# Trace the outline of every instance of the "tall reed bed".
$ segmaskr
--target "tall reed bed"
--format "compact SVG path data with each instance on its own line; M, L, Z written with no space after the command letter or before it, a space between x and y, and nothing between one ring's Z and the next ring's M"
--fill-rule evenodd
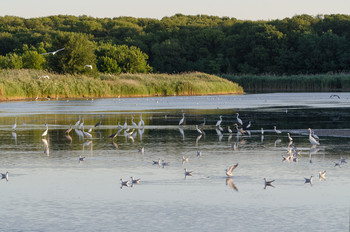
M330 74L308 75L275 76L273 75L241 75L243 76L225 74L221 76L236 83L237 83L243 87L246 92L286 92L309 91L319 92L334 91L350 91L350 74Z
M99 74L95 76L71 75L62 75L35 70L0 70L0 100L24 99L33 98L44 98L48 97L53 98L81 98L114 97L119 96L123 97L142 96L192 95L217 94L239 94L243 93L243 89L237 84L217 76L200 73L187 73L170 75L168 74L127 74L117 75ZM49 79L42 77L49 76Z

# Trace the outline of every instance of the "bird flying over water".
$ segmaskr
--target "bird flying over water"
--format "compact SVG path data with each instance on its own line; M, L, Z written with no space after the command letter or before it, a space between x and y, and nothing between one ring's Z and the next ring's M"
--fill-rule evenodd
M230 177L233 175L233 171L238 165L238 163L236 163L236 164L232 166L228 169L226 169L226 174L229 178Z

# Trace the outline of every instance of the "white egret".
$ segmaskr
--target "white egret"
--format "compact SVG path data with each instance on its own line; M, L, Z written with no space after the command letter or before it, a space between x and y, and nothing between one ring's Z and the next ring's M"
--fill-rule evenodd
M312 145L320 145L320 143L316 141L316 139L312 137L312 132L311 128L308 128L309 132L309 140Z
M183 117L182 118L179 122L179 126L183 124L184 122L185 116L184 115L186 114L182 113Z
M84 126L82 129L83 134L88 138L91 139L92 137L93 136L89 133L84 131Z
M228 131L231 135L233 132L230 128L230 126L228 126Z
M41 76L39 77L45 79L49 79L51 78L47 75L43 75L45 76Z
M232 166L228 169L226 169L226 174L229 178L230 177L233 175L233 171L238 165L238 163L236 163L236 164Z
M222 115L218 116L220 117L220 120L217 121L216 126L220 126L220 125L222 122Z
M12 127L12 130L16 130L17 124L17 116L15 119L15 122Z
M132 121L131 119L132 124L134 127L138 127L136 123L133 121L134 117L133 115L132 117Z
M80 114L79 116L79 120L75 123L75 128L77 128L79 126L81 118Z
M287 133L288 137L291 143L293 140L293 139L290 135L290 133Z
M198 127L198 125L196 125L196 131L201 134L203 133Z
M144 128L144 124L145 125L143 120L142 119L142 113L140 116L140 120L138 124L139 127L143 126Z
M80 131L83 127L84 123L84 118L83 116L82 121L79 125L79 126Z
M48 132L48 127L47 123L45 123L46 129L42 134L42 137L46 136Z
M277 134L281 134L282 132L281 131L276 129L276 126L274 126L274 130L276 133Z
M239 118L239 113L236 113L237 117L236 116L237 122L241 125L243 125L243 121Z
M51 52L43 53L40 55L45 55L50 54L54 55L58 52L63 50L66 48L63 48L59 49L55 51Z
M92 65L85 65L84 68L90 68L92 70L93 69Z
M247 124L246 129L250 128L251 126L251 121L249 121L248 126Z
M125 118L125 122L123 128L126 129L128 125L127 122L127 118Z

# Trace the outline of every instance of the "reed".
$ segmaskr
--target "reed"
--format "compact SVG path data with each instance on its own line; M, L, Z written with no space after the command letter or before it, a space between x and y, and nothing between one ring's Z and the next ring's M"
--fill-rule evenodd
M25 69L21 70L0 70L0 100L14 100L40 98L85 98L114 97L118 96L125 97L156 96L181 95L231 94L243 94L243 89L239 85L223 78L213 75L196 72L170 75L168 74L123 74L119 75L99 74L95 76L73 75L63 75L37 70L32 70ZM40 78L48 75L50 79Z
M276 75L230 75L226 74L222 75L222 77L237 83L243 87L246 92L302 92L306 91L315 92L343 91L350 91L350 74L343 73L345 74L330 74L308 75L274 76Z

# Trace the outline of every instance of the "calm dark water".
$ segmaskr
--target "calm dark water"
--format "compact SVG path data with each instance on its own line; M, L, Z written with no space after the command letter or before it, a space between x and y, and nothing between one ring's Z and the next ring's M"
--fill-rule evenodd
M0 173L9 172L9 179L0 181L1 194L0 231L164 231L220 231L234 228L235 231L291 231L296 229L304 231L349 231L349 163L341 164L341 168L333 166L342 157L349 159L350 138L349 127L350 115L348 93L339 93L340 99L328 98L332 93L288 93L233 96L223 96L111 99L1 103L0 108ZM287 156L289 140L287 136L288 131L293 138L294 144L301 152L298 162L282 162L282 155ZM236 112L240 115L245 127L251 120L250 135L238 136L235 129L231 135L226 128L236 123ZM84 118L84 130L92 129L92 140L82 136L80 132L73 129L69 137L63 132L79 120L79 115ZM113 141L109 136L118 131L117 124L123 125L126 121L134 137L124 136L124 130ZM313 149L308 138L308 128L312 128L319 137L320 145ZM141 178L141 182L131 187L121 186L120 179L127 180L131 177ZM226 178L225 169L236 163L240 163L231 179ZM194 127L203 122L206 117L205 133L201 137ZM141 113L145 126L137 129L131 125L132 115L137 124L140 120ZM263 178L275 179L274 186L265 188ZM153 160L164 159L170 166L153 165ZM222 132L218 132L215 125L222 114ZM318 173L326 169L326 180L319 180ZM312 185L304 182L304 177L314 176ZM184 177L184 168L193 171L193 176ZM183 110L185 114L185 124L178 126ZM46 122L49 128L47 136L42 137ZM101 127L93 127L100 119L103 114ZM277 135L273 129L275 125L283 134ZM182 156L189 157L189 162L181 163ZM11 130L16 118L17 122L16 131ZM79 156L87 157L85 161L79 163ZM144 147L144 155L137 150ZM197 157L197 151L201 151L202 155ZM265 132L262 138L261 127Z

